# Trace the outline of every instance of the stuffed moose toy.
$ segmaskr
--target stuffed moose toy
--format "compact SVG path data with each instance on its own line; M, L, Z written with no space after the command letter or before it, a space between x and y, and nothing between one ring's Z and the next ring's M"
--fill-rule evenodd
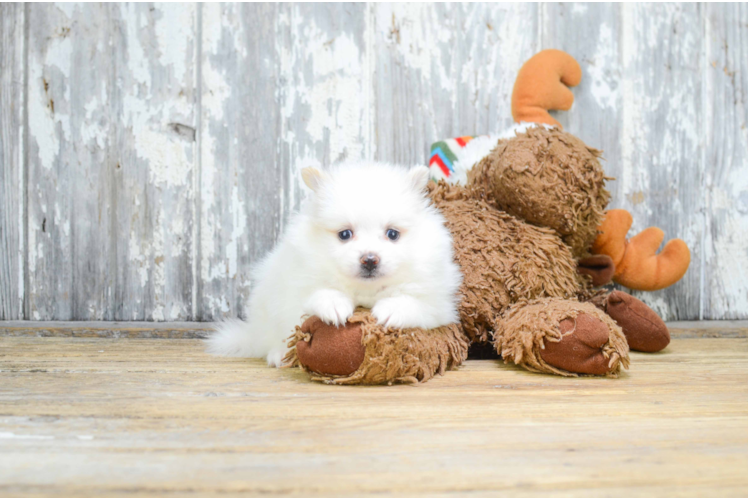
M343 327L330 326L315 317L307 318L290 339L287 366L297 366L311 374L313 379L338 384L390 384L394 382L422 382L459 366L471 352L491 350L506 361L536 372L566 376L588 375L615 376L629 365L629 349L647 352L661 351L671 340L665 323L647 305L623 291L596 288L613 280L627 287L643 290L658 290L679 281L688 268L691 256L683 240L672 240L657 254L664 235L660 229L650 228L630 239L625 238L633 220L626 210L605 211L611 194L605 189L606 177L599 161L601 153L562 129L547 110L570 108L574 97L568 88L581 82L581 68L571 56L558 50L545 50L528 60L518 74L512 97L512 113L518 125L500 136L464 137L442 141L432 147L431 171L433 180L428 188L432 203L442 212L454 241L455 257L463 274L459 323L428 330L414 328L394 329L379 325L368 310L358 309Z

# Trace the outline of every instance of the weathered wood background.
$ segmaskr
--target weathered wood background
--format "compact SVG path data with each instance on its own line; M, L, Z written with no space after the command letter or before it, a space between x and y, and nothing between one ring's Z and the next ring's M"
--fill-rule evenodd
M63 320L212 320L246 313L250 266L272 246L289 214L300 202L299 168L360 157L408 163L425 162L429 144L437 138L502 130L511 123L509 100L514 78L522 62L542 48L566 49L580 61L585 75L571 112L557 114L567 129L605 152L614 206L632 211L636 231L655 224L690 244L693 261L685 279L668 290L640 295L667 319L748 319L748 6L744 4L550 4L540 5L248 4L1 4L0 37L0 319Z

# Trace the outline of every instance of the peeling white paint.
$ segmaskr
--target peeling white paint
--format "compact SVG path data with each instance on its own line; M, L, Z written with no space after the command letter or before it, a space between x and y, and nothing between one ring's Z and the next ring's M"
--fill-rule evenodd
M224 33L224 23L237 21L231 15L223 16L223 8L232 9L236 6L224 6L217 4L204 4L203 9L203 52L201 56L202 64L202 100L201 167L202 171L200 191L201 203L201 212L198 216L201 224L200 259L200 278L203 283L209 283L223 275L220 261L214 265L217 259L214 236L219 230L220 221L216 219L215 212L217 189L216 182L230 182L230 179L217 178L220 169L216 162L216 140L211 131L212 124L221 122L224 118L224 109L231 94L231 90L224 74L214 67L211 61L211 55L219 51L219 43ZM211 308L210 297L201 297L203 307Z
M220 316L233 315L251 288L246 255L253 243L248 218L262 210L282 222L305 195L298 180L299 169L346 159L377 156L385 160L422 157L431 139L504 130L511 120L509 99L517 69L541 44L564 45L584 53L584 88L598 108L620 118L616 132L594 130L595 136L620 143L620 157L608 158L619 176L612 205L632 210L635 233L653 223L667 226L666 239L682 237L698 257L690 272L705 273L706 312L716 317L746 317L748 292L740 280L748 268L748 179L744 171L748 137L741 91L745 89L743 36L710 25L717 18L736 23L727 6L693 8L688 5L622 5L620 23L609 18L592 27L583 24L605 12L595 5L572 4L566 11L590 39L550 29L535 5L368 4L339 11L336 6L281 5L272 9L275 37L255 60L247 28L248 5L202 5L202 54L197 54L197 6L172 4L151 7L128 4L111 7L111 19L121 31L108 31L99 17L110 7L74 4L32 7L45 14L42 32L33 21L29 49L28 124L30 165L38 168L29 179L29 221L18 221L27 229L28 295L41 298L38 310L31 300L30 316L49 320L51 298L60 299L70 285L70 238L85 246L87 225L71 216L71 208L99 207L102 230L123 231L119 247L124 268L128 319L180 320L192 313L176 288L183 268L199 270L194 279L210 290L200 300L202 309ZM233 112L277 110L279 123L262 124L277 138L276 157L267 162L285 171L278 206L267 207L246 196L250 158L232 158L241 147L244 130L225 131ZM248 109L231 64L258 64L257 73L276 83L276 98ZM640 295L666 317L672 317L698 280L690 276L671 291ZM101 189L114 179L118 213L126 213L127 229L107 227L112 201ZM73 61L81 61L81 50L92 64L117 64L99 68L101 81L90 87L87 76L72 71ZM175 133L170 123L197 128L196 102L203 106L198 135L202 154L188 135ZM703 198L695 202L683 174L706 181ZM102 159L120 160L122 170L110 178ZM701 76L706 104L699 99L701 88L694 73L702 62L710 73ZM79 309L92 316L104 314L98 302L86 303ZM573 131L584 138L591 128L582 117ZM699 171L701 148L719 152L703 161L706 172ZM714 120L719 122L713 138L704 132ZM57 254L63 261L52 274L50 262ZM70 178L67 172L88 170L84 178ZM388 99L408 109L388 110ZM713 96L729 93L722 106ZM121 54L114 48L119 41L127 42ZM196 78L200 78L201 96L196 96ZM119 285L108 283L106 296ZM706 46L708 62L699 61ZM661 200L671 200L665 212Z
M649 122L646 115L650 112L648 98L643 91L643 77L632 71L636 64L636 55L646 48L640 46L641 41L637 34L634 13L628 5L624 5L622 25L627 27L622 34L623 81L621 83L623 100L621 112L622 116L621 165L618 181L618 192L625 198L633 193L649 191L649 173L647 168L638 161L642 152L642 145L646 143L652 132L649 127ZM644 228L635 226L642 219L634 217L633 231L639 231Z
M376 13L376 26L381 39L389 41L389 47L397 52L409 69L418 71L425 83L431 82L434 63L434 51L440 49L439 41L448 42L451 35L449 30L434 29L433 31L427 28L433 23L450 22L449 18L435 19L433 5L418 3L388 3L377 6ZM440 65L441 75L440 84L447 86L449 79Z
M29 98L28 116L29 122L29 133L31 138L36 144L41 165L48 170L52 168L60 147L60 139L56 130L55 117L50 105L49 88L49 81L45 72L45 62L37 62L30 65L29 78L31 94ZM71 44L67 39L64 43L69 56ZM44 90L46 80L48 89Z
M98 96L92 95L84 107L85 113L85 119L79 128L80 137L84 144L90 144L90 146L100 150L105 150L107 142L107 127L101 127L99 122L101 109L106 101L106 83L102 83L104 98L100 101Z
M140 89L150 89L152 85L151 72L149 66L149 59L140 41L140 31L148 28L148 17L142 12L137 11L135 5L131 4L124 4L119 7L124 11L123 16L128 21L124 23L126 30L126 38L129 42L128 49L127 67L130 77L139 85L132 89L134 96L139 96Z
M231 195L231 208L233 216L232 232L227 245L226 253L228 260L228 278L232 279L236 278L238 267L238 260L239 256L237 247L239 239L243 236L246 229L245 203L239 199L239 192L237 186L234 184Z
M173 72L172 78L180 83L192 75L187 75L187 61L191 62L193 54L190 50L182 50L181 44L193 41L196 30L195 22L196 18L196 4L164 3L158 5L161 16L155 23L155 31L158 43L159 62L162 66L172 68Z
M588 12L588 7L586 4L580 3L573 3L572 6L572 12L575 14L584 14Z
M74 3L59 3L55 4L55 8L66 15L67 18L72 18L79 10L79 6Z
M303 141L298 130L292 138L298 138L299 154L302 158L311 156L306 148L324 142L325 134L329 134L330 161L334 162L346 159L358 159L363 157L364 149L363 142L364 132L363 124L365 102L363 98L365 94L363 73L364 67L363 53L350 33L329 34L321 30L313 19L306 19L299 15L294 15L290 28L293 36L305 39L305 44L294 43L290 51L282 50L280 54L281 73L293 84L283 96L282 113L283 120L289 120L304 108L309 108L309 116L304 127L305 136ZM311 75L305 71L309 65L312 69Z
M18 289L17 304L18 318L9 317L4 319L20 319L25 317L24 302L27 292L25 278L27 265L26 257L29 252L26 240L28 214L17 206L18 247L16 253L18 263L16 281ZM22 140L27 125L22 118L22 109L18 108L16 132L19 139L18 150L18 155L15 160L16 165L21 166L26 159L27 144ZM23 200L28 190L28 180L26 176L20 175L16 193L18 201ZM26 63L21 62L26 51L27 37L20 37L17 59L19 66ZM27 103L28 86L20 85L19 90L19 100ZM26 14L22 9L18 9L19 16L16 20L16 25L20 32L21 20L25 25ZM12 251L11 248L5 251Z
M708 277L710 288L712 292L711 313L712 318L727 319L736 319L742 317L741 313L748 310L748 262L748 223L743 219L727 212L719 225L719 231L709 248L708 262L713 263L717 271L714 275Z
M173 187L189 185L191 178L191 174L193 166L183 144L179 141L162 132L145 129L135 134L135 144L138 157L147 162L150 182L156 186L161 185Z
M618 55L616 50L617 46L613 38L613 32L611 28L608 24L600 24L599 38L596 45L597 49L593 57L594 62L586 66L587 74L583 76L586 81L590 82L590 90L597 104L603 109L614 110L618 105L617 99L618 97L617 88L619 75L606 74L605 69L605 63L616 59Z
M202 105L204 112L208 113L211 119L219 121L223 118L223 107L231 95L231 90L224 76L219 73L213 66L208 57L204 57L202 66L203 74L203 98Z

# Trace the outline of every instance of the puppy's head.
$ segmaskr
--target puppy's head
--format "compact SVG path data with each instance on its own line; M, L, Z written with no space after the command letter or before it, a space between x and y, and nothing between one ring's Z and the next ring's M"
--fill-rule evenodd
M432 210L424 193L428 179L428 168L420 166L409 169L381 163L369 162L339 165L324 173L312 168L303 169L302 176L305 183L313 192L311 215L318 236L317 243L339 274L361 283L382 284L393 281L405 281L423 246L419 233L420 220Z

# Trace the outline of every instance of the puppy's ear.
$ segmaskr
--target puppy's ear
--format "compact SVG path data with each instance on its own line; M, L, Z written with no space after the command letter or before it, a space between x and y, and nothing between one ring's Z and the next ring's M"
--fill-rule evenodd
M301 170L302 178L307 187L316 193L319 189L325 177L323 173L313 167L307 167Z
M428 167L422 165L411 167L408 173L409 178L412 186L416 191L420 192L424 190L429 180L430 172Z

